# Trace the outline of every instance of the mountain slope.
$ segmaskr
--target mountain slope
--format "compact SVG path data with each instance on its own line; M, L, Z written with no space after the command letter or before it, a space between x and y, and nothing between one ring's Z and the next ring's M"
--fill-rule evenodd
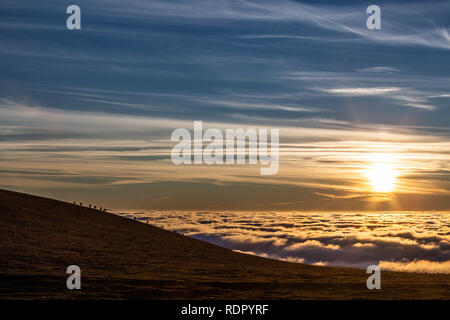
M55 298L74 299L202 299L206 298L229 299L345 299L353 298L368 299L392 298L401 299L407 298L422 299L426 298L447 299L450 291L450 275L440 275L382 272L382 290L367 290L366 284L367 275L364 270L312 266L290 263L241 254L149 225L100 211L54 200L4 190L0 190L0 298L37 299ZM71 290L66 289L66 268L70 265L79 265L82 273L82 290Z

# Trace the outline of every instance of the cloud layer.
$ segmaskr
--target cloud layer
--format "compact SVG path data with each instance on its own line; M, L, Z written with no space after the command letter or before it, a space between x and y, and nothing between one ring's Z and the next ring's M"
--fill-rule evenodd
M276 212L174 212L160 211L130 212L120 211L120 214L176 231L195 238L237 251L288 261L319 265L342 266L365 268L369 265L377 264L383 269L413 272L450 273L450 231L449 227L450 217L448 212L394 212L390 213L378 212L371 213L355 212L326 213Z

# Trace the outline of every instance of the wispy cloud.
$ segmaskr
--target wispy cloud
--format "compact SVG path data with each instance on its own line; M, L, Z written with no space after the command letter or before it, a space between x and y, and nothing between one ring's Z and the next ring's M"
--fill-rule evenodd
M399 72L400 70L396 68L384 66L375 66L377 67L373 67L361 68L356 71L360 72L379 73L383 73L388 72L386 73L393 72Z
M212 2L206 1L201 1L188 5L185 1L168 2L156 1L148 2L137 0L132 1L132 5L121 6L116 3L108 13L115 15L132 15L136 17L153 16L153 15L191 19L222 19L258 21L263 20L271 21L278 20L309 24L318 28L355 35L367 40L393 45L408 45L433 47L443 49L450 49L450 40L449 33L445 25L438 26L436 20L432 19L437 10L444 11L449 9L448 3L438 1L439 7L426 6L415 3L407 4L408 3L382 5L383 19L382 30L375 31L366 29L364 21L366 7L353 5L327 6L318 6L292 1L278 1L276 5L270 1L231 1L221 0ZM123 7L120 12L116 6Z
M395 102L399 102L401 106L417 108L417 109L431 111L436 109L436 107L432 105L426 92L405 87L347 87L343 88L317 88L316 90L339 96L351 97L366 96L381 96Z
M435 109L435 107L431 105L421 104L414 103L410 103L405 105L420 109L429 110L430 110L430 111Z
M395 92L402 90L402 88L396 87L379 87L365 88L356 87L352 88L342 88L328 89L324 89L323 91L334 94L338 94L354 96L367 95L377 95Z

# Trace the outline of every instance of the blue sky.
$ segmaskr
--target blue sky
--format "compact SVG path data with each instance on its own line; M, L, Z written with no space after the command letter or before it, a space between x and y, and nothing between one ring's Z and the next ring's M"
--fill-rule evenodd
M325 193L340 197L356 192L345 179L330 180L331 191L321 182L330 175L296 176L282 172L276 180L261 180L252 173L231 169L217 177L211 176L208 168L187 169L186 178L170 165L168 157L170 131L179 127L190 127L193 120L201 120L214 126L282 127L280 140L285 151L294 144L302 144L302 150L293 155L286 152L284 168L293 168L292 163L298 163L297 172L336 160L344 170L357 167L355 159L341 159L346 150L355 150L355 145L378 145L376 152L385 152L379 144L395 146L397 154L408 155L404 179L418 179L428 190L406 188L399 197L428 197L437 208L449 208L448 169L450 38L450 3L446 1L381 1L376 3L361 1L84 1L3 1L0 5L0 147L4 187L68 199L90 197L93 191L81 192L82 188L96 190L95 196L114 206L120 205L109 200L108 192L134 195L138 189L146 200L140 206L155 206L152 194L163 185L176 185L171 190L182 190L185 184L193 184L202 190L212 184L219 189L225 183L241 187L257 185L280 188L280 195L288 183L298 188L290 198L274 197L271 203L291 203L287 208L302 206L295 199L315 195L314 207ZM66 7L71 4L80 5L82 14L82 30L70 31L66 29ZM374 3L381 7L382 30L366 29L366 7ZM166 197L167 207L181 193L167 191L168 195L158 194L157 199ZM321 142L322 154L307 154L306 147L316 147ZM203 190L187 197L201 203ZM127 196L125 207L137 202L136 198ZM330 148L334 143L342 145L339 151Z

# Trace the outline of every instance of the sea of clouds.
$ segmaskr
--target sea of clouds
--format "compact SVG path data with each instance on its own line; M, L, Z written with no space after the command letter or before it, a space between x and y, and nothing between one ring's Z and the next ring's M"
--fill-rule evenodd
M223 212L201 211L192 212L178 211L148 211L134 212L121 210L119 214L181 233L194 238L237 251L281 260L318 265L343 266L365 268L369 265L377 264L383 269L414 272L450 273L450 212L341 212L337 213L311 212Z

